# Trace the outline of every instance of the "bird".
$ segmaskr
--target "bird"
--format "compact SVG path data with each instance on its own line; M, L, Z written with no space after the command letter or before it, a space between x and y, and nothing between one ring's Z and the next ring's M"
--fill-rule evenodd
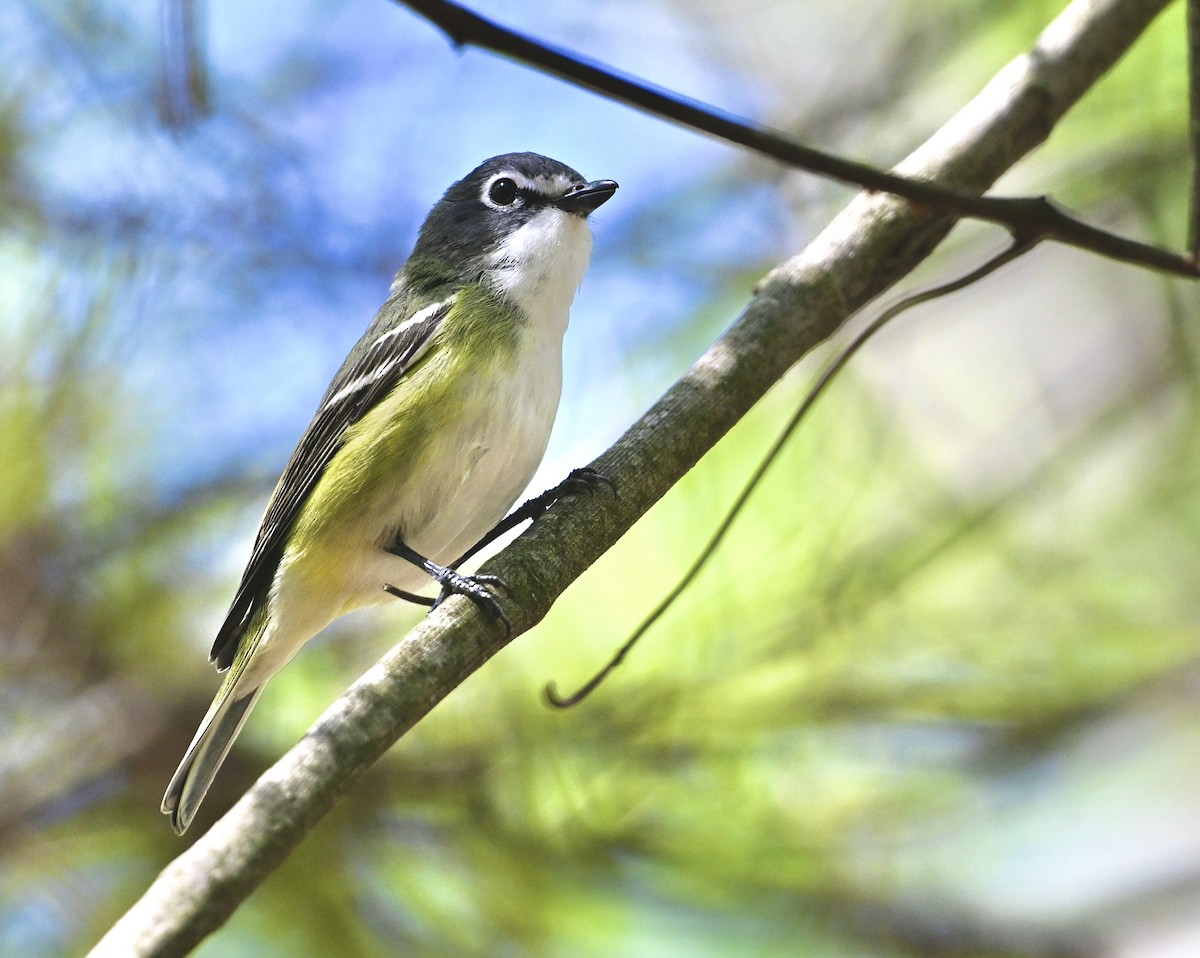
M177 835L185 832L266 684L308 640L335 619L357 608L397 596L436 605L414 594L432 580L442 588L438 599L461 593L508 626L495 591L504 584L495 577L458 573L457 565L497 534L544 509L562 491L591 479L578 470L561 486L508 515L543 458L559 403L562 381L562 345L571 306L593 250L588 217L618 190L615 180L587 180L568 165L535 152L492 156L449 187L424 220L411 254L395 276L386 300L334 376L274 488L255 538L249 560L212 648L211 661L226 675L160 803Z

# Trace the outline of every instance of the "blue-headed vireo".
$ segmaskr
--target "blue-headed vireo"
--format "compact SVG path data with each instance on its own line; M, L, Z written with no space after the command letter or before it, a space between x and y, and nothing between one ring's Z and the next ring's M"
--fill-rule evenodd
M547 445L561 390L562 343L570 306L586 268L592 246L587 216L612 196L618 185L611 180L587 181L570 167L536 153L514 153L491 158L448 189L426 218L411 256L396 276L386 301L333 379L272 494L234 600L212 648L212 661L228 673L172 780L160 805L179 834L186 829L267 681L312 637L335 618L392 594L406 597L433 578L445 594L464 593L491 615L504 618L487 577L461 574L454 569L502 519L533 476Z

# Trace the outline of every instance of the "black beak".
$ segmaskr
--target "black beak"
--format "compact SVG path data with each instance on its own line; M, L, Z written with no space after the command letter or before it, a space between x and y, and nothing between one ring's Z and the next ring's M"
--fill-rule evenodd
M578 187L565 194L554 202L555 207L567 212L586 217L610 198L618 188L618 184L612 180L597 180Z

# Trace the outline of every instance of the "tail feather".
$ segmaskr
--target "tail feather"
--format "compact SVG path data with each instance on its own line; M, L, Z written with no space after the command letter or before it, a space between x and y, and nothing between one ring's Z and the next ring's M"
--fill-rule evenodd
M223 684L169 784L161 804L162 812L170 816L172 826L176 833L182 835L189 825L263 689L264 685L246 691L238 690L236 678L232 676Z

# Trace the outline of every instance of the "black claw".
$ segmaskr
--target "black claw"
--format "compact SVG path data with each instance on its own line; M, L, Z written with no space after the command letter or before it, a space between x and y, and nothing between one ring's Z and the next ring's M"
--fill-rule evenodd
M436 577L442 588L438 597L431 606L436 609L448 596L456 594L462 595L474 602L479 609L492 619L497 619L503 623L507 635L511 635L511 624L496 597L489 591L488 586L501 588L508 592L508 585L502 578L492 575L468 575L447 569L444 574Z
M590 467L581 467L572 470L564 480L554 489L556 499L568 495L580 494L585 492L589 495L593 495L601 486L606 486L614 496L618 493L615 482L600 472Z
M499 576L493 575L477 574L472 577L474 581L485 584L485 585L502 589L507 594L511 594L510 588L506 580Z

